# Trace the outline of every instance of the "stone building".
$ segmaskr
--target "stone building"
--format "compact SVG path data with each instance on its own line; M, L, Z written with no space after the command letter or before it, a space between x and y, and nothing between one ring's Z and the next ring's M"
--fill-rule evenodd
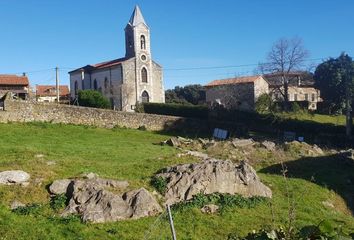
M317 103L322 101L320 95L320 91L314 87L315 83L314 79L312 74L308 72L291 72L285 75L288 82L288 96L289 102L297 102L306 107L310 110L317 110ZM284 79L281 73L273 73L264 75L264 79L265 78L269 84L269 92L272 97L273 101L279 102L283 101L284 97L284 83L283 85Z
M77 95L79 90L91 89L99 91L110 100L113 107L118 110L127 111L133 111L137 102L165 102L163 80L163 72L162 68L159 64L152 60L150 38L150 30L144 19L142 14L138 6L136 6L130 19L125 28L125 44L126 52L125 57L101 63L87 65L70 72L70 78L71 100L77 99Z
M268 84L266 80L261 76L246 76L248 77L228 78L230 79L215 80L211 82L206 85L206 101L209 106L216 104L221 105L227 108L232 108L249 111L253 111L255 107L255 103L260 95L264 94L269 92Z
M55 85L36 85L36 98L38 102L56 102L57 98L57 94L56 87ZM60 103L69 103L70 98L70 94L69 87L66 85L60 85L59 88L59 97Z
M7 92L11 92L12 93L17 97L23 99L27 99L29 94L29 81L27 76L23 75L24 76L11 75L7 75L1 74L0 77L0 98L4 96Z

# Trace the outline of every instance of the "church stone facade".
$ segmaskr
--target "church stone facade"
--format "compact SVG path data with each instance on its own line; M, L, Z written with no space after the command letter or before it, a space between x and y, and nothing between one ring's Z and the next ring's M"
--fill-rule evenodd
M130 19L125 29L125 38L126 52L125 57L97 64L87 65L70 72L70 79L71 99L76 101L79 90L83 90L90 89L99 91L110 100L113 108L118 110L127 111L133 111L135 107L136 103L145 102L156 102L163 103L165 102L163 82L163 74L162 67L152 60L150 44L150 30L144 19L142 14L138 6L136 6Z

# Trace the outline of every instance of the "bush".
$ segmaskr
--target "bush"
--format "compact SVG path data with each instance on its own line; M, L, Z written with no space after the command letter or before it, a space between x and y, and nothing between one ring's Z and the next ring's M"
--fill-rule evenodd
M269 94L263 93L265 94L260 95L255 104L255 108L256 112L260 113L262 114L271 112L273 108L273 102L271 96Z
M40 214L42 207L42 205L35 203L33 204L27 205L22 207L18 207L11 211L19 215L36 215Z
M93 90L80 90L78 93L78 101L80 106L92 107L97 108L103 108L107 109L111 108L111 105L108 99L101 94L100 92Z
M66 205L67 204L67 200L68 200L65 194L62 194L54 196L51 200L50 205L52 209L57 210L63 209Z
M296 113L302 110L300 106L297 102L293 102L291 106L292 110L292 112Z
M206 119L208 116L208 108L207 106L197 105L189 105L177 104L169 103L171 104L161 103L142 103L137 105L136 110L138 112L143 112L151 114L168 115L185 117Z
M163 195L165 194L167 187L167 180L165 178L161 177L156 177L154 176L151 181L151 185L154 187L155 187L156 190Z

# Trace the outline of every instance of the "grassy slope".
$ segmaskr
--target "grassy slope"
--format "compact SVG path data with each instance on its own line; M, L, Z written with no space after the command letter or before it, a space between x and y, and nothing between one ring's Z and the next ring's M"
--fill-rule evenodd
M345 116L343 115L334 116L321 114L311 114L304 112L301 112L297 113L279 113L278 115L283 118L287 118L301 120L305 120L312 121L320 123L328 123L336 125L345 125Z
M133 188L144 186L151 189L149 183L151 175L160 168L178 163L194 161L192 159L176 157L177 150L172 148L153 144L167 138L167 136L134 130L120 129L113 130L89 128L80 126L73 126L42 124L0 124L1 137L0 142L0 170L15 169L23 169L31 174L31 185L25 188L17 186L0 186L0 239L143 239L146 232L151 228L151 239L166 239L169 235L168 220L164 217L158 219L153 217L131 221L103 224L83 224L74 219L68 222L62 221L58 218L51 218L57 214L46 206L42 208L39 215L27 216L21 216L11 212L8 208L9 203L15 199L27 203L36 202L46 204L50 200L45 186L53 180L68 177L74 177L84 172L94 172L103 177L128 180ZM174 213L176 229L179 239L225 239L228 233L235 231L242 235L252 230L271 225L272 216L269 204L263 203L252 209L242 209L234 208L217 215L204 215L197 209L188 210ZM297 205L297 225L316 224L325 218L342 223L348 233L354 232L354 220L349 214L341 197L332 190L315 183L299 178L293 178L288 181L294 192ZM287 217L287 200L284 181L281 176L263 172L259 174L263 181L272 188L274 196L272 201L275 225L285 224ZM331 201L339 210L326 208L321 201ZM34 182L43 177L43 183L39 186ZM47 161L55 161L56 165L47 165ZM35 154L43 154L44 158L37 158Z

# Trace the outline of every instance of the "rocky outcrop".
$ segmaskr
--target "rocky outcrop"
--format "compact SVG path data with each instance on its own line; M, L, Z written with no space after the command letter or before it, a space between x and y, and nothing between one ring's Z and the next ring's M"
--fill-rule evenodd
M131 191L126 193L123 195L123 199L127 202L132 209L132 213L131 217L134 218L139 218L147 216L153 216L163 211L162 210L162 209L153 196L146 189L142 188L139 188L141 189Z
M232 140L232 142L233 146L237 148L239 147L243 148L241 147L246 147L253 146L255 143L253 139L240 139L236 138Z
M241 162L239 165L235 164L228 160L224 161L223 160L209 159L200 163L179 165L164 169L161 173L157 174L156 177L162 177L168 182L165 195L166 203L173 204L182 201L190 200L195 195L199 193L207 194L218 193L239 194L246 197L256 196L271 197L272 193L270 189L261 182L253 168L245 162Z
M19 170L9 170L11 171L6 171L0 172L0 184L5 184L9 185L14 184L26 184L29 179L30 179L30 175L27 173L23 171Z
M123 220L133 218L135 219L148 216L153 216L163 211L155 199L146 189L142 188L137 190L126 192L123 194L116 194L110 190L116 191L125 189L128 185L128 182L100 178L96 175L90 174L90 177L84 175L85 179L69 179L57 180L53 182L49 189L52 194L66 194L70 200L62 215L79 214L84 222L102 223Z

